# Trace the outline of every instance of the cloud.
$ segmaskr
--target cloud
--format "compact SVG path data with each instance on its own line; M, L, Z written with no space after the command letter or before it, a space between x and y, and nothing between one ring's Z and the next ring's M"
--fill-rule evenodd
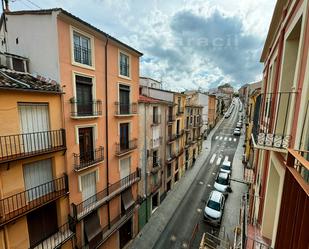
M259 59L275 2L275 0L258 0L254 1L242 0L192 0L188 1L170 0L154 0L150 1L138 0L95 0L83 1L73 0L69 1L53 0L31 0L44 8L61 7L76 15L142 52L144 56L140 59L141 75L155 78L164 81L166 86L173 90L196 89L200 87L204 89L228 82L235 86L257 80L261 77L262 69ZM22 1L15 1L11 3L11 10L25 9Z

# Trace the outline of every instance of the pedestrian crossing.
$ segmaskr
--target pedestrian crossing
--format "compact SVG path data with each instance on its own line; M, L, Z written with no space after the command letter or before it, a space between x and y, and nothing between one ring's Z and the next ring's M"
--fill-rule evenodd
M222 153L216 153L214 154L213 154L209 162L210 164L214 164L214 162L217 166L219 165L223 162L229 162L229 156L223 156Z
M219 140L233 142L237 142L237 139L235 138L230 137L226 136L217 136L216 135L215 140Z

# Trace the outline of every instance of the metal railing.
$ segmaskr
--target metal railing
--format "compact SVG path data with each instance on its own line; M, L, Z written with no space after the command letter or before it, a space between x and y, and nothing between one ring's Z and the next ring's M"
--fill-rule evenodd
M102 228L102 240L97 243L96 248L99 248L110 236L112 234L120 228L125 222L132 217L136 204L135 202L134 205L127 210L122 213L121 213L114 218L110 221L110 224L108 224ZM88 245L86 245L82 246L83 249L87 249L89 248Z
M87 199L78 204L76 204L72 203L73 217L76 220L80 220L94 210L105 204L105 203L115 195L121 192L139 180L141 175L141 171L138 167L137 170L126 177L106 187L106 188Z
M76 44L74 44L74 58L75 62L81 63L84 64L91 66L92 65L91 56L91 49L87 48L83 48L83 47Z
M68 193L68 178L66 174L64 176L53 180L32 188L4 198L0 200L0 226L12 221L24 215L33 210L42 206L63 196Z
M130 115L137 114L138 107L137 103L125 103L115 102L115 115Z
M176 157L178 157L182 155L184 151L182 147L176 154Z
M168 134L167 139L167 143L170 143L177 139L177 138L176 134Z
M138 146L138 139L131 139L133 140L128 140L123 142L117 143L116 144L116 155L118 156L122 154L126 153L137 148Z
M59 130L55 130L38 132L30 133L18 134L12 135L0 136L0 163L2 163L20 159L51 152L66 149L66 143L65 132L64 128Z
M104 159L104 150L103 146L100 146L100 147L92 151L89 151L83 152L79 154L73 153L74 161L74 167L75 171L79 171L89 167L93 165L103 161Z
M153 193L157 191L161 186L162 184L162 180L161 179L156 182L157 183L152 184L151 189L151 193Z
M277 92L275 93L271 93L261 94L262 98L262 103L261 114L263 114L259 117L258 128L254 132L253 136L255 140L257 145L272 148L282 149L286 149L290 146L291 136L287 131L288 123L288 116L292 105L291 101L297 96L297 92Z
M49 236L41 240L41 241L30 247L30 249L51 249L58 248L69 240L75 236L75 225L72 223L67 222L59 227L58 228L56 232Z
M74 118L93 117L101 116L102 114L102 101L100 100L93 100L89 102L78 101L80 100L73 98L70 100L71 106L71 117Z
M177 157L177 156L175 152L171 152L167 157L166 160L167 163L169 163Z

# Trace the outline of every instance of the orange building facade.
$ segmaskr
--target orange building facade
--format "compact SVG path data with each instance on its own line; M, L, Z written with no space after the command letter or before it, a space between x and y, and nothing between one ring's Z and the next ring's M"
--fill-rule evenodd
M53 75L63 88L63 94L59 106L53 110L53 115L62 120L61 124L66 131L66 149L62 156L64 160L63 169L67 174L67 186L69 192L65 216L69 217L70 227L75 235L69 247L87 248L122 248L138 233L137 196L138 192L137 183L140 178L140 171L138 167L139 153L137 149L138 127L137 105L139 89L139 58L141 53L105 33L62 9L50 9L52 10L12 12L7 13L8 43L14 37L10 32L26 21L28 25L38 25L38 20L44 25L51 25L55 31L53 38L57 43L55 50L56 55L53 62L53 55L50 56L50 63L57 65L55 70L48 70L49 66L42 57L41 63L37 63L39 57L36 53L44 54L44 49L48 50L48 44L44 45L44 37L38 34L38 45L35 50L36 44L31 44L23 30L17 31L21 44L10 45L11 53L20 53L30 59L29 66L30 70L40 75ZM26 50L21 47L26 43L29 48ZM36 31L31 29L34 36Z

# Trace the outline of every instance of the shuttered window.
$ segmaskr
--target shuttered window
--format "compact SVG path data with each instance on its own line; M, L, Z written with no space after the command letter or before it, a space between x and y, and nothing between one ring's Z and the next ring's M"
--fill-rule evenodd
M45 159L28 164L24 165L23 170L24 175L25 189L28 190L28 201L31 201L35 199L45 195L53 191L54 191L54 187L52 182L51 182L53 178L52 173L52 163L51 159ZM38 188L37 186L41 185L44 184L44 186Z
M129 175L130 173L131 157L127 157L129 158L125 158L121 160L120 161L120 175L121 179L122 179Z
M84 202L84 207L86 207L92 203L94 203L96 200L95 193L96 195L96 172L91 172L91 173L81 176L81 182L82 198Z

